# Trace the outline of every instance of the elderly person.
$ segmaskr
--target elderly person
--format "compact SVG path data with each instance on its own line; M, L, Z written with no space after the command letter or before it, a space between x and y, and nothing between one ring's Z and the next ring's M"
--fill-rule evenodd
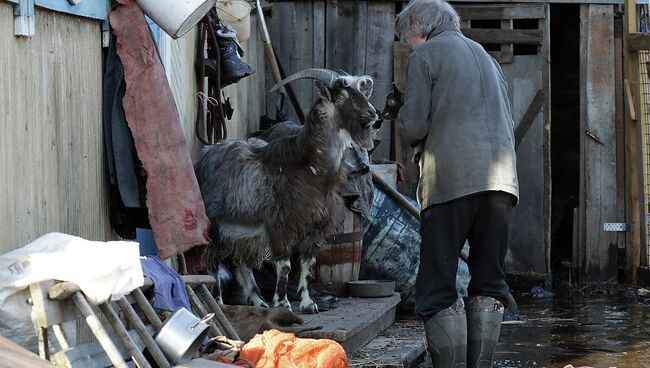
M398 129L406 142L412 145L422 144L424 150L419 162L420 168L418 199L421 206L421 253L416 285L416 312L424 321L429 351L435 367L491 367L493 353L498 340L504 308L509 292L504 273L504 261L508 246L508 229L512 210L518 199L518 187L512 113L507 94L507 85L499 64L477 43L463 36L459 29L459 17L451 5L441 0L412 0L396 18L396 34L413 50L408 58L404 103L399 112ZM455 286L458 257L466 238L471 246L468 263L471 276L466 304L458 297Z

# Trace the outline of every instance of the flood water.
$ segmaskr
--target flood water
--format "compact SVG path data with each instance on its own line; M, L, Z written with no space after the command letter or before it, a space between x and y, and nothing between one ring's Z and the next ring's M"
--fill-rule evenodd
M495 356L495 367L505 368L510 367L563 367L571 363L574 367L588 366L597 368L606 367L650 367L650 300L642 300L635 296L627 298L622 295L616 296L566 297L556 296L550 299L517 298L521 314L527 315L529 321L524 324L504 324Z

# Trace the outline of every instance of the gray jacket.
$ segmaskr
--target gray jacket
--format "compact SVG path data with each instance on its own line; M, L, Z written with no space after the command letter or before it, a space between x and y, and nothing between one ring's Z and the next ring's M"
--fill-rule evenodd
M432 32L427 40L409 55L407 66L407 82L403 106L399 112L398 129L406 142L413 145L424 141L424 151L420 160L420 181L418 187L418 200L422 209L434 205L483 191L504 191L518 197L518 187L512 113L507 94L507 85L499 64L477 43L467 38L452 24L443 24Z

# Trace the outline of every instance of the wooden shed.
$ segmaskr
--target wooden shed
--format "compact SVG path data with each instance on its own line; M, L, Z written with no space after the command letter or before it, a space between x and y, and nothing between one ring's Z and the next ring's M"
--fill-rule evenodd
M515 122L529 124L517 149L521 199L514 213L507 262L507 271L540 275L550 282L552 274L571 281L592 282L617 281L620 269L628 266L628 253L634 248L645 251L647 221L630 225L630 212L626 213L626 195L630 192L628 182L637 177L626 168L623 86L623 21L621 4L615 0L582 1L566 0L543 2L525 1L477 1L452 2L461 16L463 34L482 44L501 65L508 81ZM372 102L380 108L393 80L403 87L405 62L408 52L394 37L393 19L406 3L399 1L308 0L304 1L274 1L270 31L280 58L288 74L307 67L323 67L370 75L377 80ZM398 187L405 194L413 197L418 174L416 165L410 164L411 150L402 144L393 126L384 126L382 143L373 159L397 161L407 166L407 180ZM303 109L307 108L313 99L308 82L296 86Z

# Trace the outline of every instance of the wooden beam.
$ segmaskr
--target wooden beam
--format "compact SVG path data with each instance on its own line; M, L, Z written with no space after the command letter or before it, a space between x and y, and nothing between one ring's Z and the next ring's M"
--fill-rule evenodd
M519 4L515 5L493 4L487 4L483 5L458 5L454 7L457 11L461 19L482 20L519 19L538 19L545 18L545 5L541 4Z
M641 222L641 210L640 201L646 200L642 194L643 182L643 171L641 153L641 144L642 140L640 127L635 115L639 105L639 96L634 94L638 89L639 78L639 53L630 48L630 35L637 32L636 0L625 0L624 27L624 58L625 64L624 73L627 100L625 121L626 135L626 210L627 223L631 226L626 240L627 280L632 283L637 283L637 269L640 263L640 252L642 232L641 225L646 222Z
M546 93L542 90L538 90L520 121L516 127L514 132L515 140L515 150L523 140L530 127L533 123L546 101Z
M614 29L615 57L615 84L616 106L616 158L617 186L617 217L622 223L626 217L625 210L625 179L626 175L625 164L625 118L623 70L623 35L624 33L622 17L615 17ZM619 249L625 249L625 244L626 232L618 233L617 245Z
M542 43L540 50L543 62L542 67L542 88L548 97L542 109L543 117L543 136L542 140L543 162L543 213L545 265L547 275L546 282L547 288L553 285L553 276L551 264L551 228L552 206L552 182L551 159L551 123L550 98L550 85L551 81L550 70L550 6L547 2L544 6L546 17L538 20L538 29L543 30Z
M628 39L627 48L631 51L650 50L650 33L633 32L628 35Z
M541 30L533 29L514 29L510 30L506 29L492 29L470 28L461 30L465 36L479 43L500 44L532 44L539 45L542 41L542 34Z

